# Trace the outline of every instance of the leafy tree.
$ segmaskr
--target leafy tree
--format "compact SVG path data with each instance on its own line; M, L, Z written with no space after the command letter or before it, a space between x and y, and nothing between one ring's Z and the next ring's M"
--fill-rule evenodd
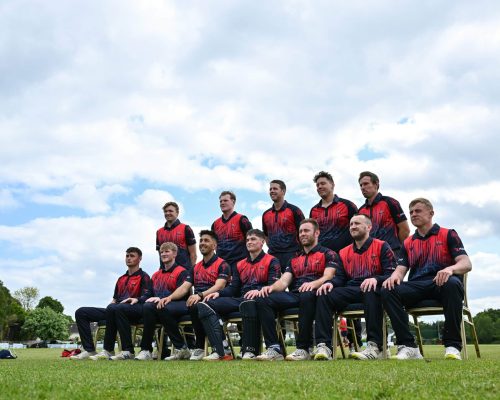
M23 328L23 332L24 332L33 338L38 337L43 340L65 340L69 335L69 326L67 318L63 314L55 312L55 311L48 307L36 308L27 315Z
M16 325L19 326L23 324L25 317L25 312L18 301L12 297L9 290L4 286L2 281L0 281L0 339L3 340L6 338L9 331L9 328Z
M488 309L479 313L474 317L474 321L476 329L480 343L500 343L500 309Z
M37 308L41 308L48 307L57 312L58 313L63 313L64 309L64 307L61 302L60 302L56 299L55 299L50 296L46 296L41 299L36 307Z
M13 297L17 299L21 304L25 311L29 311L33 309L34 304L39 296L39 290L35 287L25 287L20 289L19 289L14 292Z

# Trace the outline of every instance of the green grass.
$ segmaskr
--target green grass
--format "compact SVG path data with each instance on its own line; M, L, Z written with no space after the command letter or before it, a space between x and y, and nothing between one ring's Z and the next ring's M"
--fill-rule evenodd
M16 351L19 358L15 360L0 360L0 398L11 399L157 399L196 399L243 398L258 399L275 398L280 399L313 398L375 399L398 398L428 399L441 398L476 398L481 399L500 398L498 386L500 371L500 345L482 345L482 359L477 359L471 346L468 361L459 362L442 359L444 349L440 346L425 346L426 361L402 361L390 360L365 362L341 359L333 362L286 362L266 363L235 361L208 364L204 362L138 362L134 361L116 362L71 361L59 357L62 350L48 349L29 349Z

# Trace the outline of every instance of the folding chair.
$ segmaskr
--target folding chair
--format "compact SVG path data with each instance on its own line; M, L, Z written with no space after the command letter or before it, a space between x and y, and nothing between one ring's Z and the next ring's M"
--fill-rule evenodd
M185 328L189 327L193 327L192 326L191 318L189 314L186 314L179 319L178 325L181 335L184 337L185 341L187 336L191 336L195 337L195 334L193 330L189 331L188 332ZM208 352L208 341L206 337L205 342L204 350L207 355Z
M336 351L338 342L340 342L342 356L345 358L345 353L344 346L341 340L341 336L338 322L338 318L343 317L349 322L348 329L352 329L353 331L354 346L356 351L359 351L359 347L354 330L354 319L364 318L364 305L361 303L357 303L353 304L350 304L346 309L341 312L334 314L333 321L332 348L333 349L332 356L334 360L336 357ZM382 353L384 359L388 357L387 342L387 316L384 310L383 315L382 328L383 344Z
M106 327L106 320L101 320L97 322L97 325L94 332L94 338L93 336L94 343L94 347L96 350L97 346L98 337L101 331L105 331ZM117 333L116 339L118 346L118 351L121 351L121 342L120 337Z
M276 321L276 327L281 347L282 347L283 355L285 358L287 355L286 343L285 340L286 338L284 337L282 327L287 321L291 323L292 327L292 330L296 335L299 331L298 325L299 315L299 307L291 308L282 311L278 313L278 317Z
M407 309L408 314L413 317L413 325L415 326L418 345L422 356L424 355L422 338L418 318L422 316L426 316L441 315L445 313L441 303L436 300L424 300ZM468 359L466 336L465 327L465 322L471 326L471 331L477 358L480 358L480 352L477 334L472 316L471 310L468 305L467 290L467 273L463 275L464 296L462 318L461 328L462 346L462 356L464 359Z
M223 321L223 331L228 341L229 346L234 360L236 356L229 329L229 325L241 326L242 322L242 317L240 312L234 312L224 316ZM239 333L241 339L242 331L237 328L237 332Z

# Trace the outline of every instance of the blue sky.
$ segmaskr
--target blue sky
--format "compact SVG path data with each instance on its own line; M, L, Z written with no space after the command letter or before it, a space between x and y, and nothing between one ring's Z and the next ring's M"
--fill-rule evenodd
M474 263L468 289L474 312L500 305L500 209L497 147L500 91L500 6L494 2L442 1L351 1L252 1L175 2L151 1L96 1L74 2L3 1L0 5L0 139L0 278L11 291L29 285L60 300L71 314L80 305L104 306L109 301L117 275L124 272L124 249L133 244L144 249L143 268L151 273L157 268L153 234L163 222L161 205L172 198L182 204L181 219L198 231L219 216L218 192L229 188L238 194L237 208L259 226L261 214L270 204L267 192L268 180L279 177L288 183L288 199L306 213L318 201L312 178L318 170L329 170L336 180L336 193L359 204L363 201L357 185L357 174L368 169L380 175L382 192L398 199L406 211L409 200L422 195L435 203L436 223L457 229Z

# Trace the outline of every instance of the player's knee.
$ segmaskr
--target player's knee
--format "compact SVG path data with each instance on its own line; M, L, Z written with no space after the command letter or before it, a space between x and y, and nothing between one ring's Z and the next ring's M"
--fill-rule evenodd
M212 315L216 314L214 310L206 303L205 303L199 302L201 303L197 303L197 307L198 313L199 318L201 319L210 317Z
M241 313L243 317L253 317L257 315L257 311L256 302L255 300L246 300L241 303L239 307L240 313Z

